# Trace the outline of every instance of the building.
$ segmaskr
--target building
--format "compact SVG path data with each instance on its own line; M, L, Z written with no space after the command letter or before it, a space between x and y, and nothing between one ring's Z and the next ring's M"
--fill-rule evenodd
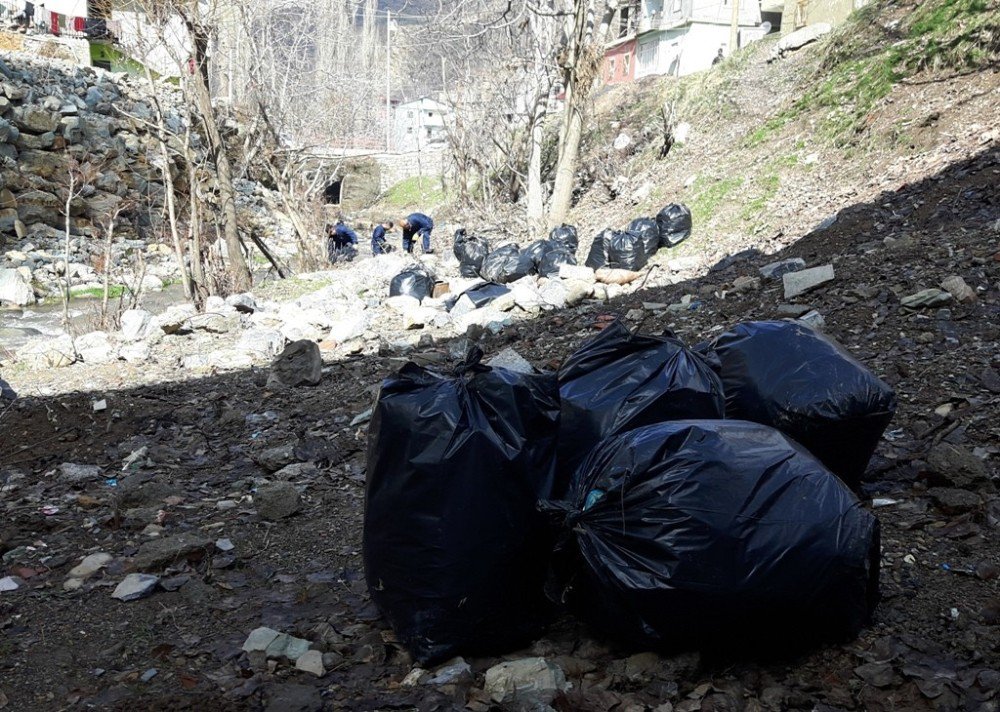
M630 82L635 78L636 44L636 37L632 35L608 44L604 58L603 74L605 83L609 85Z
M604 75L608 83L618 83L653 75L681 76L708 69L721 51L727 57L735 48L729 48L733 5L737 0L637 0L620 9L616 24L617 37L610 42L605 52ZM760 0L743 0L738 7L738 46L743 46L762 37L768 31L762 26ZM633 58L625 59L632 52Z
M787 34L811 24L826 23L836 26L844 22L852 12L863 7L868 4L869 0L785 0L782 25L782 34Z
M428 95L406 102L400 102L394 110L392 151L405 152L430 149L443 148L447 140L446 125L452 115L451 108Z

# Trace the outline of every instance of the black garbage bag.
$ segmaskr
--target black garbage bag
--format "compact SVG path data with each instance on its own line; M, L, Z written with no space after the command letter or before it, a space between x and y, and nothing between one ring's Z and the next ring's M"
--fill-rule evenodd
M658 213L656 220L659 231L660 247L673 247L690 237L692 226L692 217L689 208L682 204L669 204Z
M660 241L659 230L655 219L649 218L639 218L632 221L627 228L627 232L638 236L642 242L647 260L656 253L660 246Z
M549 240L537 240L524 249L524 253L528 254L537 269L547 253L557 245Z
M559 276L561 265L577 265L575 256L573 252L563 247L555 247L547 252L538 266L538 271L541 276L548 277Z
M773 428L743 421L700 421L656 423L606 440L597 447L576 474L570 500L541 506L571 528L555 551L549 594L563 597L581 618L613 637L638 646L681 647L786 653L800 645L852 637L867 623L878 597L879 524L844 484L804 449Z
M456 231L453 251L460 264L460 274L464 277L478 277L484 259L489 252L489 244L485 238L467 234L469 233L463 228Z
M559 375L562 415L558 464L561 479L564 483L591 449L603 439L644 425L671 420L720 418L724 416L725 403L722 383L706 362L669 333L661 337L634 334L619 319L587 341L562 364Z
M475 351L452 379L410 364L383 383L370 423L363 551L369 594L416 659L427 665L459 655L490 655L506 652L531 640L544 616L544 579L551 540L535 502L551 495L559 414L558 387L554 374L528 375L478 364L483 352Z
M577 230L573 225L563 224L551 230L549 240L563 246L575 255L579 244L579 240Z
M510 293L510 289L503 285L492 283L486 283L470 288L461 294L455 303L463 297L467 297L477 309L488 304L503 295Z
M616 234L614 230L609 229L605 229L595 237L584 265L595 270L605 268L609 266L609 253L611 238Z
M638 271L646 265L648 258L643 240L639 235L628 232L613 232L608 243L608 267L614 269L624 269L632 271Z
M896 410L895 391L835 342L803 324L784 321L742 323L714 340L707 355L715 362L725 390L727 417L762 423L777 428L807 449L850 486L857 488L879 441Z
M489 253L484 259L480 273L483 278L495 283L504 284L515 281L534 272L535 268L534 263L529 255L520 250L519 246L515 244L509 244L498 248Z
M395 276L390 282L390 296L398 296L405 295L421 300L432 295L436 278L426 268L419 266L412 266Z

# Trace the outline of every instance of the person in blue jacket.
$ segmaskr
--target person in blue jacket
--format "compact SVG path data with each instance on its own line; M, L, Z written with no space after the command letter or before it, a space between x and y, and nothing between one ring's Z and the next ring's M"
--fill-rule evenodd
M328 229L328 259L330 263L336 262L339 256L349 256L350 248L355 247L358 243L358 239L356 233L341 220L339 219L334 227Z
M371 246L373 255L387 254L391 248L386 242L386 232L394 227L392 221L384 221L376 225L373 232Z
M434 225L431 218L421 213L413 213L400 221L403 237L403 248L407 253L412 253L413 247L414 237L417 236L421 237L422 249L425 254L433 253L430 243L431 235Z

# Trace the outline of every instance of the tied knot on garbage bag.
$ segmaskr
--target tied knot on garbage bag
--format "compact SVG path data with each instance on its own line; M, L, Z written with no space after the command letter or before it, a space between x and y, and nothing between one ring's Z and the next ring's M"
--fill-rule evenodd
M483 350L478 346L472 346L468 351L462 362L457 365L453 372L454 376L461 377L471 374L488 372L491 368L482 363L484 356Z

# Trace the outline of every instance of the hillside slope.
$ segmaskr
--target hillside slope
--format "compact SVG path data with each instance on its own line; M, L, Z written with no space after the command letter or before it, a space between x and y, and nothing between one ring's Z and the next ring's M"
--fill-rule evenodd
M586 142L582 191L571 220L593 232L606 226L620 227L639 214L653 214L667 202L685 202L692 208L695 220L694 236L681 253L702 255L704 265L751 246L769 253L786 246L845 208L926 177L1000 140L1000 4L994 0L926 0L920 3L874 3L830 36L768 64L775 40L758 42L711 71L680 79L653 78L605 91L599 98ZM663 126L660 110L665 102L673 106L675 122L691 124L687 141L661 158ZM623 133L632 140L625 150L616 152L611 143Z

